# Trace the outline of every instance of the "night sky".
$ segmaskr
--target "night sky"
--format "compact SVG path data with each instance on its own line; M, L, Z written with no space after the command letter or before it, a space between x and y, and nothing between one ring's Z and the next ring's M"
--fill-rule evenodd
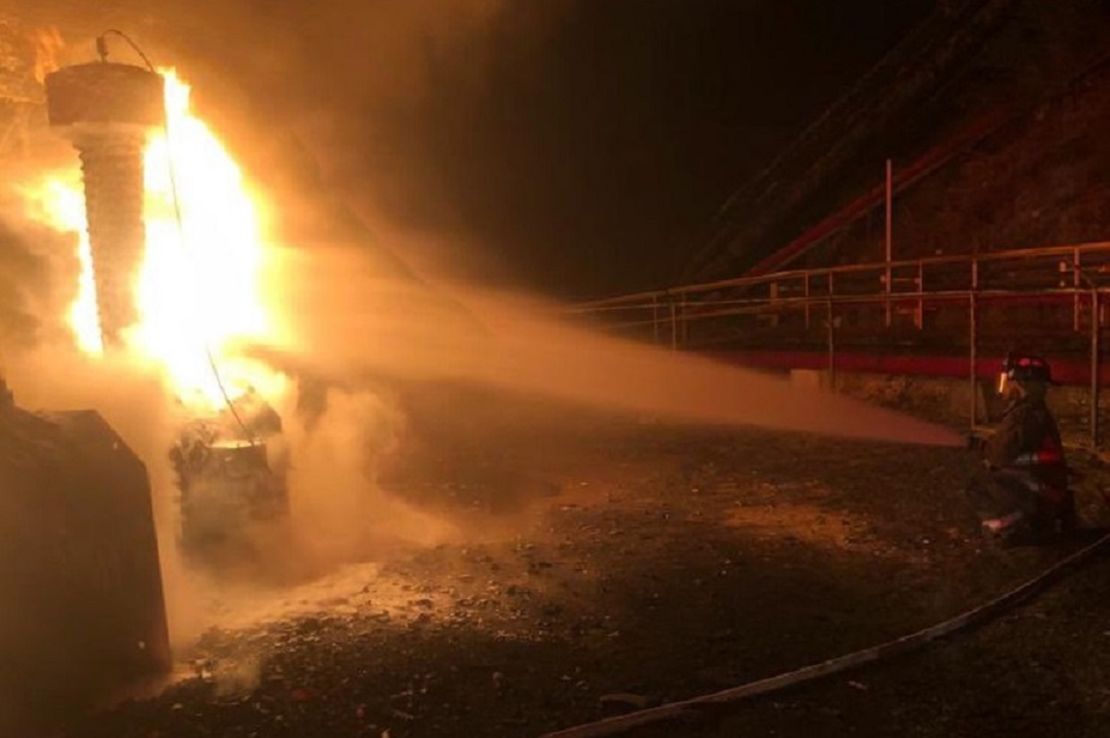
M833 4L824 0L612 0L596 3L586 0L538 23L531 3L511 3L501 12L488 39L494 51L482 86L455 80L472 74L455 54L428 61L434 85L413 116L391 131L416 160L430 155L432 164L415 187L439 190L442 199L401 198L399 213L463 231L491 248L517 277L542 290L563 296L583 296L666 285L677 279L688 256L706 238L713 215L732 190L791 139L792 135L870 65L928 9L928 3L869 0Z

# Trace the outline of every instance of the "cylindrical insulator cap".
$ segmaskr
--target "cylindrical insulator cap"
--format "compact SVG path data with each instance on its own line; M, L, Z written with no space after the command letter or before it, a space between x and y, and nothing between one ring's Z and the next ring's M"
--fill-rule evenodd
M164 123L163 80L159 74L136 66L105 62L95 62L65 67L47 75L45 82L49 123L54 126L79 126L83 124L111 124L147 127L159 126Z

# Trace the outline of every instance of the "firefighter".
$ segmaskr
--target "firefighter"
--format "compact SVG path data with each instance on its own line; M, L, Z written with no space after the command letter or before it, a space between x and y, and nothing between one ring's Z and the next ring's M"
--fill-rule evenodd
M1042 357L1011 353L1003 364L999 382L999 394L1009 403L994 434L982 443L984 473L969 487L969 494L981 518L983 533L1007 545L1042 542L1056 534L1072 532L1075 524L1074 495L1068 488L1068 470L1057 425L1046 404L1047 389L1052 382L1050 366Z

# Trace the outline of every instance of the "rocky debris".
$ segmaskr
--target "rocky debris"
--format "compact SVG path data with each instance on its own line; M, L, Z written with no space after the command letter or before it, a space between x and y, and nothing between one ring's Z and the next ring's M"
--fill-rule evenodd
M673 431L667 443L623 429L608 436L604 451L562 450L576 465L566 484L576 495L570 507L558 499L506 538L397 553L368 580L351 581L349 594L329 592L312 611L241 629L211 629L182 657L192 675L151 700L129 702L71 725L72 738L341 735L368 738L537 735L554 728L720 689L909 632L982 600L1060 555L1055 550L977 551L975 538L949 531L974 531L974 519L959 495L966 462L958 450L898 448L782 434ZM1006 655L1020 646L1002 643L998 655L980 651L966 671L924 683L902 672L907 691L897 692L871 673L852 676L866 690L838 681L826 707L842 711L836 719L798 700L779 710L753 702L741 734L824 735L822 719L847 724L879 718L896 734L948 736L962 720L976 721L975 690L994 689L994 717L1058 709L989 687L1004 672L1031 669ZM788 513L792 506L810 505L829 521L850 519L865 527L867 550L822 539L755 536L726 522L739 500ZM1045 635L1079 670L1097 656L1077 650L1067 628ZM902 718L913 704L949 700L935 724ZM605 489L616 468L625 494L612 504ZM588 465L597 472L586 489L576 485ZM1092 622L1102 601L1092 594L1085 603ZM776 722L784 713L798 717L798 730ZM950 650L952 669L964 662ZM543 455L525 460L540 469Z

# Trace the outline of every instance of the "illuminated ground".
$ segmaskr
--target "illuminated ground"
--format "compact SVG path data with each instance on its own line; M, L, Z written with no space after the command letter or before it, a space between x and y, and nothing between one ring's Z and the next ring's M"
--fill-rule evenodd
M154 700L127 703L73 726L72 736L527 736L601 717L600 697L622 691L664 701L719 689L872 644L942 619L1007 588L1058 557L1062 550L983 551L959 491L972 463L962 451L888 446L765 432L674 428L638 419L567 421L571 412L505 414L492 425L468 413L424 433L420 457L399 458L386 478L414 501L466 523L469 541L430 549L401 551L379 566L354 567L286 598L294 613L266 625L210 632L184 660L197 673ZM750 704L710 725L670 727L649 735L887 735L1100 734L1110 710L1110 667L1098 655L1110 640L1103 582L1110 566L1098 561L1038 602L976 633L902 661Z

